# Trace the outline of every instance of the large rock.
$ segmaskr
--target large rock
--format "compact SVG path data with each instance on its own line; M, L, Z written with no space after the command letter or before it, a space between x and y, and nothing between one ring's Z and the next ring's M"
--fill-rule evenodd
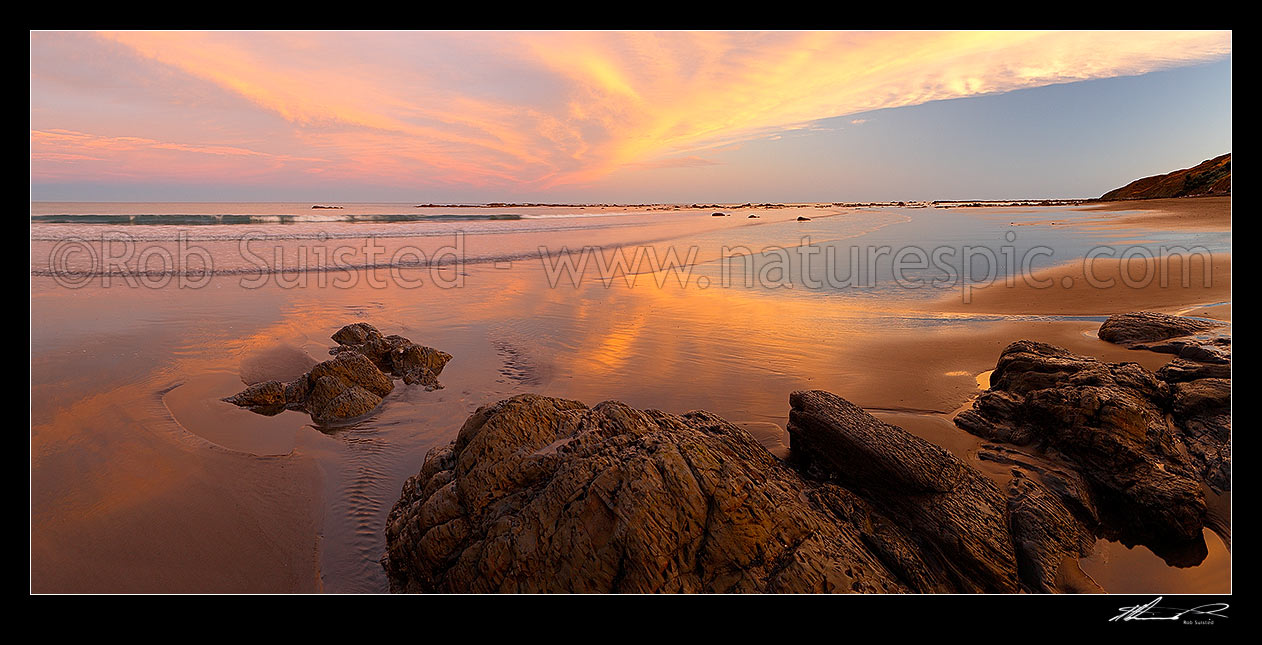
M779 461L742 428L703 411L675 415L608 402L589 408L579 402L524 394L476 410L450 446L430 451L420 472L408 480L386 523L387 551L382 561L394 592L1009 592L1019 591L1018 556L1006 527L1007 497L992 483L948 453L824 391L792 394L793 465ZM1067 549L1077 556L1080 543L1067 539L1065 546L1031 538L1059 563Z
M1223 491L1230 490L1229 389L1215 384L1170 384L1136 363L1109 363L1042 343L1020 340L1003 350L991 379L991 388L979 396L971 409L956 416L957 426L987 439L1032 449L1040 456L1062 461L1088 484L1090 501L1100 509L1100 531L1129 545L1142 543L1171 563L1186 566L1202 561L1207 552L1202 535L1207 513L1204 485Z
M905 587L864 546L859 530L812 497L815 488L775 458L743 429L702 411L678 416L608 401L589 409L582 403L527 394L480 408L466 421L453 445L430 452L420 473L408 480L388 519L385 567L392 591L489 592L747 592L904 591ZM833 491L835 505L861 504L841 491Z
M276 414L286 409L305 411L319 424L327 424L361 416L374 410L393 389L392 374L403 379L406 384L422 384L428 391L439 388L437 376L452 357L444 352L416 344L400 336L382 336L376 328L366 323L356 323L344 327L332 336L340 345L331 350L332 359L316 364L307 373L288 383L273 381L252 385L240 393L224 400L262 414Z

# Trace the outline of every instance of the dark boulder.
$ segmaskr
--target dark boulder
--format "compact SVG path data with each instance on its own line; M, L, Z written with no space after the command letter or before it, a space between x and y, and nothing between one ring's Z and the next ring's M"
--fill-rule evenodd
M1212 414L1229 413L1229 390L1214 384L1199 386L1172 385L1135 363L1109 363L1041 343L1020 340L1003 350L991 379L991 388L978 396L971 409L957 415L956 424L970 433L995 441L1022 446L1063 461L1087 483L1095 503L1100 507L1101 531L1128 544L1143 544L1172 563L1185 566L1201 561L1207 551L1201 534L1206 524L1205 484L1222 491L1230 489L1230 460L1227 436L1212 423Z
M387 522L387 552L382 561L393 591L484 592L746 592L903 591L907 590L865 546L859 530L811 494L819 490L777 459L741 428L702 411L677 416L608 401L589 409L580 402L524 394L476 410L450 446L430 452L419 474L408 480ZM832 491L835 505L863 505L841 491Z

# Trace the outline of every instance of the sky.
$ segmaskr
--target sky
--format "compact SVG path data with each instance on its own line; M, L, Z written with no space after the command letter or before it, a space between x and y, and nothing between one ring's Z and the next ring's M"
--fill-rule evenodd
M1092 197L1140 177L1188 167L1231 149L1231 32L511 32L31 32L31 199L39 201L256 201L477 203L511 201L593 203L856 201Z

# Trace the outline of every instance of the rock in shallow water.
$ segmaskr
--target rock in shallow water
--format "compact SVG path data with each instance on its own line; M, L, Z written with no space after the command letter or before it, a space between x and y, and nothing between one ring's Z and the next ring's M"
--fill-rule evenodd
M334 358L314 365L310 371L287 384L273 381L253 385L224 401L264 414L276 414L288 408L308 412L316 423L325 424L364 415L374 410L394 387L391 374L404 379L405 384L421 384L428 390L440 388L437 377L452 356L438 350L418 345L400 336L383 337L376 328L366 323L357 323L343 327L332 336L340 345L330 351Z
M1172 354L1186 361L1225 365L1231 362L1231 337L1228 324L1220 322L1153 312L1135 312L1110 316L1097 332L1100 339L1133 349Z

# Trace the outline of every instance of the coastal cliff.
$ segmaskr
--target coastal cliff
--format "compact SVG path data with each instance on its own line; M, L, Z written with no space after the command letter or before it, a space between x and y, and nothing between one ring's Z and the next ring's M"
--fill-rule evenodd
M1194 167L1175 171L1170 173L1142 178L1106 193L1099 198L1102 201L1231 195L1231 154L1228 153L1201 163Z

